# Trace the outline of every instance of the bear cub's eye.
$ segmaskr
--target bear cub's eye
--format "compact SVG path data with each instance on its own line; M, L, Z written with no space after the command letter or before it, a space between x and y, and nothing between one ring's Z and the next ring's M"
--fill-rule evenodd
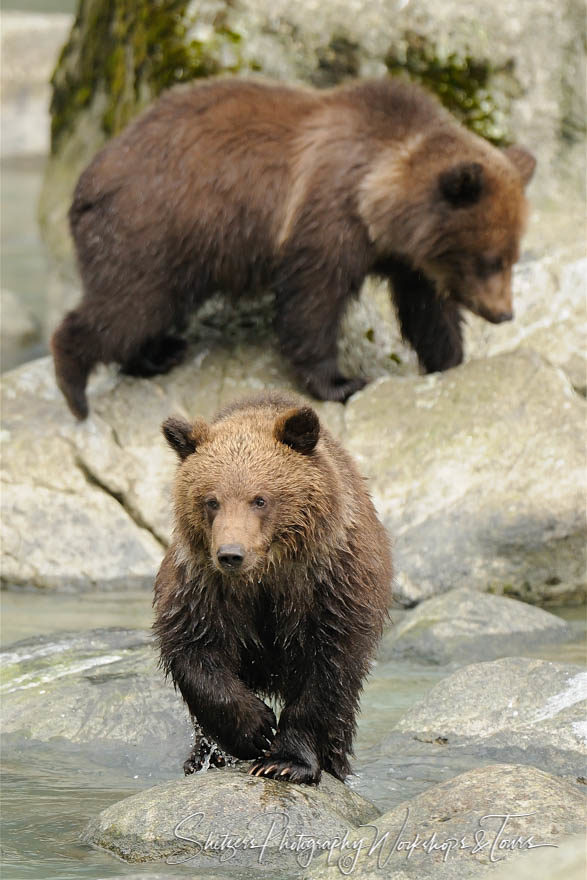
M214 497L205 499L205 504L206 508L210 511L217 511L220 507L219 500Z
M477 262L477 273L479 277L483 279L502 272L504 268L504 259L498 255L494 257L480 257Z
M261 496L256 496L252 503L255 508L262 508L266 507L267 503L266 499Z

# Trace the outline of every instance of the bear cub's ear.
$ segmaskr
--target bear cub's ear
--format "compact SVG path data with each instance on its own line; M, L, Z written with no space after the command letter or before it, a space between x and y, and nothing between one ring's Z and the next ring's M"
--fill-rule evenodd
M477 162L460 162L439 175L439 187L443 198L456 208L465 207L472 205L479 201L482 194L484 178L483 166Z
M210 430L207 424L203 421L199 420L191 424L185 420L177 418L169 418L162 424L162 430L165 437L170 446L177 454L182 461L193 453L199 445L209 439L210 434Z
M274 428L274 435L276 440L303 454L308 454L313 451L318 441L320 433L320 425L318 417L312 408L308 407L290 409L277 419Z
M505 154L520 174L524 187L529 183L533 176L536 165L536 160L532 153L525 148L519 145L512 145L504 150Z

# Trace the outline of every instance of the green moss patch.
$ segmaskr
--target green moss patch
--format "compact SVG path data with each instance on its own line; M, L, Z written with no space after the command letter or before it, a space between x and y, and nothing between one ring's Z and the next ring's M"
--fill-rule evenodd
M433 44L428 38L411 31L405 31L399 44L401 48L391 47L385 59L389 73L406 76L419 82L439 97L443 104L474 132L500 147L510 141L503 122L499 103L490 90L490 83L494 76L513 77L513 61L498 69L489 60L451 53L443 58L439 57Z
M195 18L189 13L187 0L81 0L70 37L62 52L52 80L53 94L51 106L52 126L52 153L56 152L64 135L73 130L79 111L90 106L98 94L103 95L104 108L101 112L101 124L106 137L117 134L150 99L172 85L225 71L237 72L241 66L239 47L241 37L227 27L221 15L206 40L194 37Z

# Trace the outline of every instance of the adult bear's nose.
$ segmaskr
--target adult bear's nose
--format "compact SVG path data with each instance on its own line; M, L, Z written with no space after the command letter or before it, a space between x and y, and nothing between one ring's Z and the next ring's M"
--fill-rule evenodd
M243 546L239 544L227 544L219 547L217 554L217 558L222 568L229 569L237 569L241 567L245 556L245 550Z

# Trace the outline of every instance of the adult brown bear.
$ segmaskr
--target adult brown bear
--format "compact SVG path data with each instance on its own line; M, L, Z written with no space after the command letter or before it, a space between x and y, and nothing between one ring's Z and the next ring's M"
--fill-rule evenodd
M87 416L86 381L98 362L117 362L129 374L147 376L168 370L181 359L185 342L179 335L190 312L217 289L233 293L271 287L276 295L276 327L281 349L307 388L320 399L343 400L364 385L364 379L343 377L337 369L337 333L343 309L370 272L391 278L401 329L427 371L443 370L463 360L459 310L463 305L495 323L512 318L511 275L526 217L524 189L534 170L534 158L519 146L500 151L459 125L435 99L413 84L390 78L318 91L256 81L221 79L168 92L98 153L77 184L69 217L84 289L82 303L67 315L52 338L57 381L76 417Z
M175 532L155 584L156 631L163 663L202 731L229 754L242 759L256 759L250 772L300 783L318 782L322 769L343 780L348 774L359 694L387 614L391 589L390 544L352 459L321 425L315 412L292 397L274 393L238 402L220 412L211 424L168 419L162 429L180 461L175 484ZM199 739L186 766L186 773L199 768L202 756ZM284 705L278 722L263 696L279 699ZM212 763L225 760L212 745Z

